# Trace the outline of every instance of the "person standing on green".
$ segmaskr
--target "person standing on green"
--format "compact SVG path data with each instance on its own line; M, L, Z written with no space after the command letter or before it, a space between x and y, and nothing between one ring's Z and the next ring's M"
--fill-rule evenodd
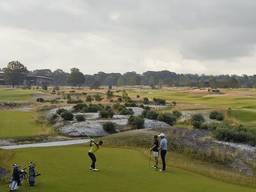
M94 171L98 171L98 169L96 169L96 157L96 155L95 157L96 150L97 152L100 147L101 146L103 145L103 141L99 141L97 144L94 140L90 140L90 148L88 154L88 155L90 158L92 162L90 168L90 170Z

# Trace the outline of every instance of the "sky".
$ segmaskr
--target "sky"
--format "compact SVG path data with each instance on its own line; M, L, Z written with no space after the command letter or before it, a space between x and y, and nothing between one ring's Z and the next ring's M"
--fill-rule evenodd
M163 70L168 70L179 73L218 74L256 74L256 0L250 0L53 0L0 0L0 68L5 67L11 60L18 60L30 70L49 68L53 70L58 68L68 71L73 67L79 68L83 73L92 74L100 71L109 72L121 72L134 71L141 73L150 70L156 71Z

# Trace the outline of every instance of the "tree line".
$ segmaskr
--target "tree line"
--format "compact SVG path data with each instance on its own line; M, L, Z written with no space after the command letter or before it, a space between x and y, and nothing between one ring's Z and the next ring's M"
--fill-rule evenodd
M52 71L49 69L41 69L30 71L21 63L18 61L10 61L6 67L1 70L4 72L4 77L6 84L17 85L21 84L28 74L36 76L43 76L48 77L52 79L52 85L59 85L84 86L88 86L92 88L96 88L100 86L123 86L130 85L128 86L139 85L145 85L153 87L170 86L183 87L181 86L198 87L225 88L256 88L256 75L250 75L252 76L244 75L213 75L183 74L179 74L165 70L161 71L148 71L141 74L134 72L128 72L123 74L119 73L109 73L99 72L95 74L91 75L87 74L83 74L78 68L72 68L69 73L66 72L61 69L59 69Z

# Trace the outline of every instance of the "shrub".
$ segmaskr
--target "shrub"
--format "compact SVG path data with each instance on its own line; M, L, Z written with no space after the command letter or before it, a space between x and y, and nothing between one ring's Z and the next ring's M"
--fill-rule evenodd
M74 116L71 112L67 111L66 111L62 113L61 112L61 117L66 121L72 121L74 117Z
M94 113L100 111L103 107L103 106L95 104L90 104L87 109L87 113L88 112Z
M62 108L59 109L55 112L60 115L65 112L67 112L67 110Z
M128 109L124 107L120 112L119 114L122 115L133 115L134 113L132 109Z
M215 138L222 141L231 142L248 144L254 146L256 145L256 134L252 131L246 129L240 128L222 127L215 129L214 134Z
M123 101L121 97L118 97L117 101L120 102L122 102Z
M59 116L56 114L55 114L51 116L49 120L50 123L52 124L56 123L56 121Z
M183 114L179 111L175 110L174 112L173 110L173 114L178 120L182 115Z
M67 102L69 104L76 104L83 103L83 101L79 99L77 100L68 99Z
M36 101L39 102L43 102L46 101L42 98L37 98Z
M85 121L85 117L82 115L76 115L75 117L78 122L80 122Z
M143 100L143 104L149 104L150 102L148 98L146 97L144 97Z
M116 126L117 125L112 122L107 122L103 124L103 128L107 133L112 134L117 133Z
M132 126L133 129L140 129L144 128L144 118L141 116L130 116L128 120L128 124Z
M112 110L110 110L102 109L100 112L100 117L103 118L112 118L114 114Z
M160 122L161 121L165 122L170 125L173 126L176 122L176 118L173 114L169 113L160 113L157 118Z
M108 99L112 98L113 96L113 92L109 90L108 90L106 94Z
M200 129L202 125L205 121L204 116L203 118L202 114L196 114L192 116L192 118L191 122L194 128L196 128Z
M93 99L92 98L89 94L86 98L86 102L92 102Z
M46 85L42 85L42 89L46 91L47 89L48 91L48 86Z
M126 107L124 106L119 103L115 103L114 105L113 103L112 109L115 111L119 112L124 108Z
M127 107L137 107L137 104L135 102L131 101L130 102L126 102L125 105Z
M224 120L224 116L223 113L216 111L212 111L209 116L210 119L218 120L219 121L223 121Z
M87 104L83 103L80 103L74 106L73 107L73 111L76 112L86 112L88 107Z
M153 98L154 103L157 105L166 105L166 100L158 98Z
M94 97L96 101L101 101L103 98L98 94L97 93Z
M142 114L145 118L156 120L157 119L159 114L157 112L149 110L144 110Z

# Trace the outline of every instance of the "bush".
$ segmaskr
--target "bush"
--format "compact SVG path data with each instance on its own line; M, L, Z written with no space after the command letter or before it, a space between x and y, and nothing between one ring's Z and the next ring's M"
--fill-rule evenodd
M214 133L215 138L222 141L231 142L248 144L254 146L256 145L256 134L252 131L246 129L240 128L221 127L220 127L215 130Z
M216 111L212 111L209 116L210 119L218 120L219 121L223 121L224 120L224 116L223 113Z
M87 112L87 108L88 108L87 104L81 103L79 104L78 104L74 106L73 107L73 111L76 112Z
M149 104L150 102L148 98L146 97L144 97L143 100L143 104Z
M118 97L117 101L120 102L122 102L124 100L120 97Z
M111 122L107 122L103 124L103 128L107 133L112 134L117 133L116 126L117 125Z
M86 98L86 102L92 102L93 99L92 98L89 94Z
M102 109L100 112L100 117L103 118L112 118L114 114L112 110L110 110Z
M154 103L157 105L166 105L166 100L158 98L153 98Z
M62 113L61 112L61 117L66 121L72 121L74 117L74 116L71 112L67 111L66 111Z
M55 112L60 115L65 112L67 112L67 110L62 108L59 109Z
M145 118L156 120L157 119L159 114L157 112L149 110L144 110L142 114Z
M182 115L183 114L179 111L175 110L174 112L173 110L173 114L178 120Z
M88 107L86 112L89 112L94 113L99 111L104 107L102 105L92 104L91 103Z
M124 107L120 112L119 114L122 115L133 115L134 113L132 109L128 109Z
M137 107L137 104L135 102L131 101L130 102L126 102L125 105L127 107Z
M157 119L160 121L162 121L172 126L176 123L176 118L173 114L169 113L162 113L158 115Z
M76 100L68 99L67 102L69 104L77 104L82 103L84 102L80 99Z
M46 101L42 98L37 98L36 101L39 102L43 102Z
M141 116L130 116L128 120L128 124L132 126L133 129L140 129L144 128L144 118Z
M52 124L56 123L56 121L59 116L56 114L55 114L51 116L49 120L50 123Z
M101 101L103 98L98 94L97 93L94 97L96 101Z
M109 90L108 90L106 94L108 99L112 98L113 96L113 92Z
M202 125L205 121L204 116L203 118L202 114L196 114L192 116L192 118L191 122L194 128L200 129Z
M85 117L82 115L76 115L75 117L78 122L80 122L85 121Z

